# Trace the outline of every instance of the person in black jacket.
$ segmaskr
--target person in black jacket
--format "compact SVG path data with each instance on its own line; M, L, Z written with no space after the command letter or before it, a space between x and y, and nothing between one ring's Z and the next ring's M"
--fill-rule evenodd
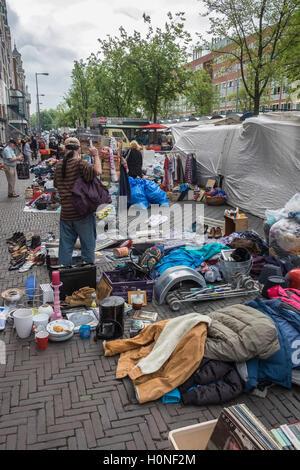
M198 405L198 406L222 404L239 396L243 391L243 386L241 378L232 363L213 360L203 358L199 367L189 379L185 383L178 387L181 395L182 400L185 405Z
M143 162L143 158L141 152L140 153L141 148L138 143L135 140L130 143L130 148L126 154L125 157L127 163L128 169L128 176L132 176L130 177L135 178L137 177L141 178L143 177L142 168Z

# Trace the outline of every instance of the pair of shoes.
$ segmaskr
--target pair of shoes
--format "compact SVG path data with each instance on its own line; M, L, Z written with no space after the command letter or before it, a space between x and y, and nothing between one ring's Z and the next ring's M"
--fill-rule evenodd
M41 240L40 236L33 236L31 241L30 250L31 251L36 249L41 246Z
M19 262L23 260L25 261L27 257L27 253L24 253L20 254L20 255L16 257L12 257L11 262L10 260L10 265L14 265L19 263Z
M13 259L17 259L20 255L25 254L29 253L28 252L26 245L22 246L19 250L14 251L11 255Z
M9 267L9 271L19 270L25 263L26 262L26 258L25 256L21 258L18 262L12 263L11 263Z
M35 258L34 263L34 265L37 266L42 266L45 262L46 257L45 256L44 254L40 254Z
M217 239L222 238L223 234L222 236L222 231L220 227L212 227L208 235L209 240L210 239L213 238Z
M24 266L20 267L19 272L21 273L26 272L30 270L34 264L34 262L32 261L27 261L22 265Z
M16 194L11 194L13 195L8 195L8 198L16 198L20 197L20 196Z
M26 246L26 239L23 235L18 241L19 242L13 243L13 244L9 246L8 251L11 253L13 253L19 250L24 246Z
M6 243L12 244L13 243L17 243L17 242L20 238L24 236L24 233L22 232L16 232L8 239L6 239Z

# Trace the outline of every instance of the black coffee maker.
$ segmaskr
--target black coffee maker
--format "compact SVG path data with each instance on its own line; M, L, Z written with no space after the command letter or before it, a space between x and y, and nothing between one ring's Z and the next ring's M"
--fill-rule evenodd
M124 331L124 312L125 302L122 297L115 296L111 296L106 298L100 302L99 312L100 316L100 320L98 325L96 329L95 340L96 342L98 339L105 340L112 340L117 339L123 337Z

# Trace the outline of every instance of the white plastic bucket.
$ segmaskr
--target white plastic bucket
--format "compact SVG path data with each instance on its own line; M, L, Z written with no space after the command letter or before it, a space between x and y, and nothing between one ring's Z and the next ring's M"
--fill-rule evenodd
M15 311L13 315L14 319L14 323L18 336L22 339L29 337L31 333L33 324L33 313L31 309L19 309Z

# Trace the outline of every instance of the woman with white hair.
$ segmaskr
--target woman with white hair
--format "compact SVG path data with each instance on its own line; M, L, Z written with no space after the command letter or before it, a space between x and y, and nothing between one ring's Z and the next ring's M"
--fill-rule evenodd
M138 142L134 140L130 144L130 148L126 154L125 157L128 168L128 176L130 176L134 178L138 177L141 178L143 177L142 169L143 163L143 159L141 151L140 152L141 148L138 143Z

